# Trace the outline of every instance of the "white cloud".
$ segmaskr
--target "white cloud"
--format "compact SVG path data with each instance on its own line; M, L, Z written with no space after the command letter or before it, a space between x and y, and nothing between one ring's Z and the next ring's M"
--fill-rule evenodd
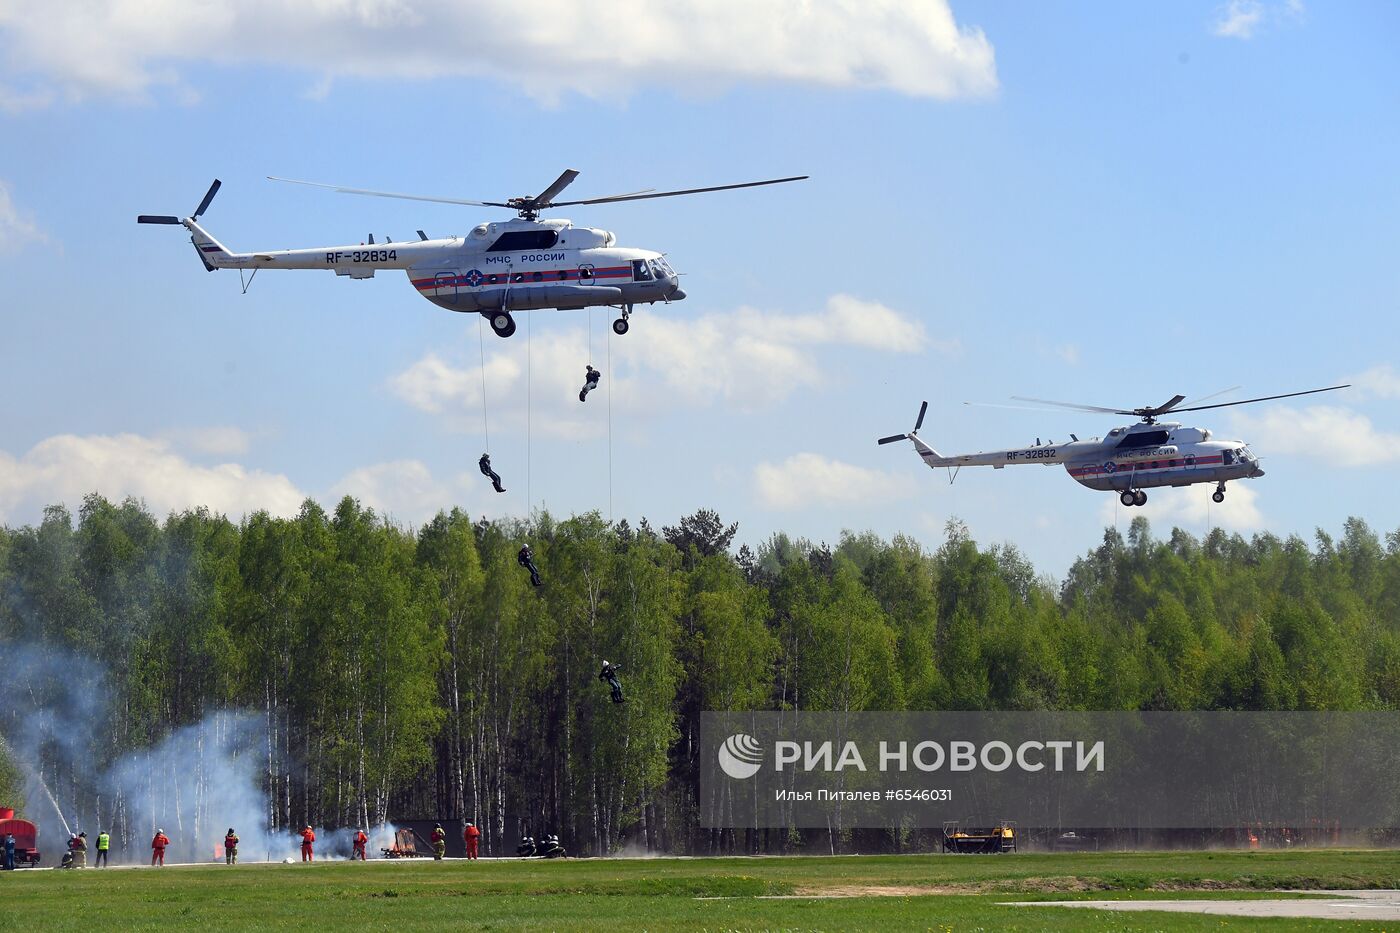
M1140 507L1122 507L1116 494L1105 494L1100 510L1100 522L1113 525L1116 520L1125 527L1131 520L1140 516L1148 518L1159 534L1170 527L1181 527L1187 530L1217 527L1236 532L1248 532L1264 527L1265 519L1257 504L1258 492L1248 481L1227 483L1225 502L1217 504L1210 499L1215 487L1211 484L1200 484L1183 488L1148 489L1148 503Z
M1270 456L1305 457L1344 467L1362 467L1384 465L1400 461L1400 434L1378 430L1369 418L1348 408L1317 405L1299 410L1284 406L1274 406L1257 413L1237 413L1233 415L1234 429L1247 439L1267 470Z
M19 458L0 450L0 522L34 520L45 505L61 502L75 507L87 493L97 492L114 501L133 496L142 499L156 515L199 505L236 517L262 508L279 515L294 515L305 497L287 477L227 463L209 467L194 464L172 451L167 441L126 434L111 436L58 435L41 441Z
M20 211L13 202L6 184L0 181L0 254L17 251L27 244L47 242L47 238L35 224L30 216Z
M1280 4L1270 4L1260 0L1230 0L1217 9L1215 19L1211 25L1211 32L1218 37L1233 38L1247 41L1253 38L1263 26L1300 21L1306 13L1303 0L1285 0Z
M9 70L38 87L27 95L33 101L54 88L69 99L112 95L140 99L159 87L182 87L197 64L251 64L296 69L318 76L312 96L341 76L383 79L495 78L513 82L537 98L551 100L570 90L592 96L619 94L660 84L700 90L749 81L790 82L817 86L886 89L913 96L943 98L989 95L997 89L994 49L980 28L958 25L947 0L875 0L817 3L801 0L542 0L525 6L506 0L319 0L295 4L261 0L216 4L169 0L89 0L58 3L0 0L0 36Z
M1226 37L1250 40L1264 17L1264 8L1261 0L1232 0L1217 11L1217 17L1212 27L1213 34L1220 37Z
M814 348L825 346L855 347L887 352L915 352L929 345L949 352L958 349L957 340L929 341L920 322L876 302L836 294L821 311L799 314L766 312L751 308L687 317L674 314L664 306L639 312L627 337L611 339L612 364L599 393L591 395L586 405L577 401L586 362L606 370L606 330L594 336L590 361L586 313L525 312L515 336L504 341L487 333L486 373L487 403L493 425L533 418L535 429L557 436L580 437L601 434L608 390L615 409L632 414L658 414L683 404L698 407L720 404L734 411L760 411L799 391L820 388L824 376ZM480 354L465 350L461 366L431 352L389 381L390 391L418 410L443 415L457 430L480 431L482 388ZM566 332L554 325L561 319L576 322ZM529 326L542 331L537 335L527 333Z
M354 469L332 486L331 502L349 494L365 506L398 520L420 523L429 519L441 509L450 507L456 497L448 485L435 480L425 464L417 460L397 460Z
M900 499L911 494L914 483L911 477L858 466L826 458L816 453L804 452L793 455L780 464L760 463L754 469L754 479L759 502L767 508L785 510L835 504L870 504Z
M233 456L247 453L251 445L251 434L243 429L231 426L214 426L173 432L172 436L177 442L200 453L217 456Z
M1400 398L1400 374L1389 362L1372 367L1346 380L1362 395L1383 399L1391 399Z

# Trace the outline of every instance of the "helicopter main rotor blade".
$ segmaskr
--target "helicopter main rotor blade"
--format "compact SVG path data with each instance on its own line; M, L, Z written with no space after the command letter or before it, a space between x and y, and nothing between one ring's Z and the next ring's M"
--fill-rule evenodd
M1041 407L1019 406L1015 406L997 403L990 403L970 401L964 401L963 405L973 407L985 407L1009 410L1027 411L1047 413L1059 413L1056 409Z
M1173 410L1175 406L1185 400L1185 396L1176 393L1171 399L1159 406L1152 408L1144 409L1144 411L1149 411L1155 415L1162 414Z
M197 219L206 211L215 195L221 186L221 181L216 178L211 185L198 207L192 215L192 219Z
M808 179L810 177L805 175L753 182L641 194L616 195L606 197L564 202L555 202L549 206L556 207L601 204L650 199L770 185Z
M1265 401L1308 395L1338 390L1350 387L1350 383L1336 386L1270 396L1224 403L1175 409L1177 412L1195 411L1255 403Z
M1089 412L1126 415L1136 414L1136 412L1097 406L1062 402L1019 396L1012 396L1012 400L1024 401Z
M578 170L566 169L553 183L532 200L535 204L542 207L550 204L553 198L559 194L575 180L579 174Z
M265 176L270 180L324 188L340 193L352 194L460 205L490 207L512 208L512 205L504 203L407 194L345 187L328 184L271 176Z
M1198 403L1230 393L1239 390L1242 386L1236 386L1220 390L1193 400L1193 404Z

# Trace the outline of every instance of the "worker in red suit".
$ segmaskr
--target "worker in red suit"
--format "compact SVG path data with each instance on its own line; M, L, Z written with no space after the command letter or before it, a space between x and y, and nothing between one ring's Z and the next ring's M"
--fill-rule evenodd
M161 829L158 829L151 843L152 849L152 866L158 865L163 867L166 847L170 844L169 838L165 835Z
M362 861L366 860L366 848L368 840L368 836L363 829L358 829L353 839L353 849L352 860L357 859Z
M300 834L302 839L301 848L301 856L303 862L309 862L314 861L313 852L313 844L315 840L315 834L310 825L305 825Z
M434 848L434 860L443 860L445 853L445 843L446 835L445 831L441 825L437 824L431 833L431 841Z
M474 860L478 858L478 842L481 834L471 821L467 821L463 832L467 858Z

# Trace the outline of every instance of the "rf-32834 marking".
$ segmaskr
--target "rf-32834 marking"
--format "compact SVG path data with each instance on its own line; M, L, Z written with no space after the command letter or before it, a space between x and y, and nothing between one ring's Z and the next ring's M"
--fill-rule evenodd
M613 203L780 184L805 179L805 175L726 185L666 191L648 190L574 201L556 200L579 174L569 168L539 194L494 202L400 194L303 182L293 182L354 194L516 210L517 219L479 224L465 236L430 239L420 230L418 240L375 242L372 235L361 245L239 253L228 250L197 222L222 184L216 179L192 216L140 215L137 223L180 225L188 230L206 270L328 269L353 279L372 278L381 268L405 271L418 293L441 308L486 316L498 336L508 337L517 330L513 312L543 309L577 309L598 306L617 307L622 314L612 324L615 334L626 334L634 307L685 299L678 275L660 251L619 247L613 233L602 229L576 226L567 220L539 218L540 211L556 207Z

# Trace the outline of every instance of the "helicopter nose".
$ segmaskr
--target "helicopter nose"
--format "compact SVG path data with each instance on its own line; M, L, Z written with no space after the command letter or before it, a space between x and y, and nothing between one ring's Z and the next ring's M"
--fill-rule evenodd
M672 290L668 296L668 299L674 301L683 300L686 296L686 292L677 285Z

